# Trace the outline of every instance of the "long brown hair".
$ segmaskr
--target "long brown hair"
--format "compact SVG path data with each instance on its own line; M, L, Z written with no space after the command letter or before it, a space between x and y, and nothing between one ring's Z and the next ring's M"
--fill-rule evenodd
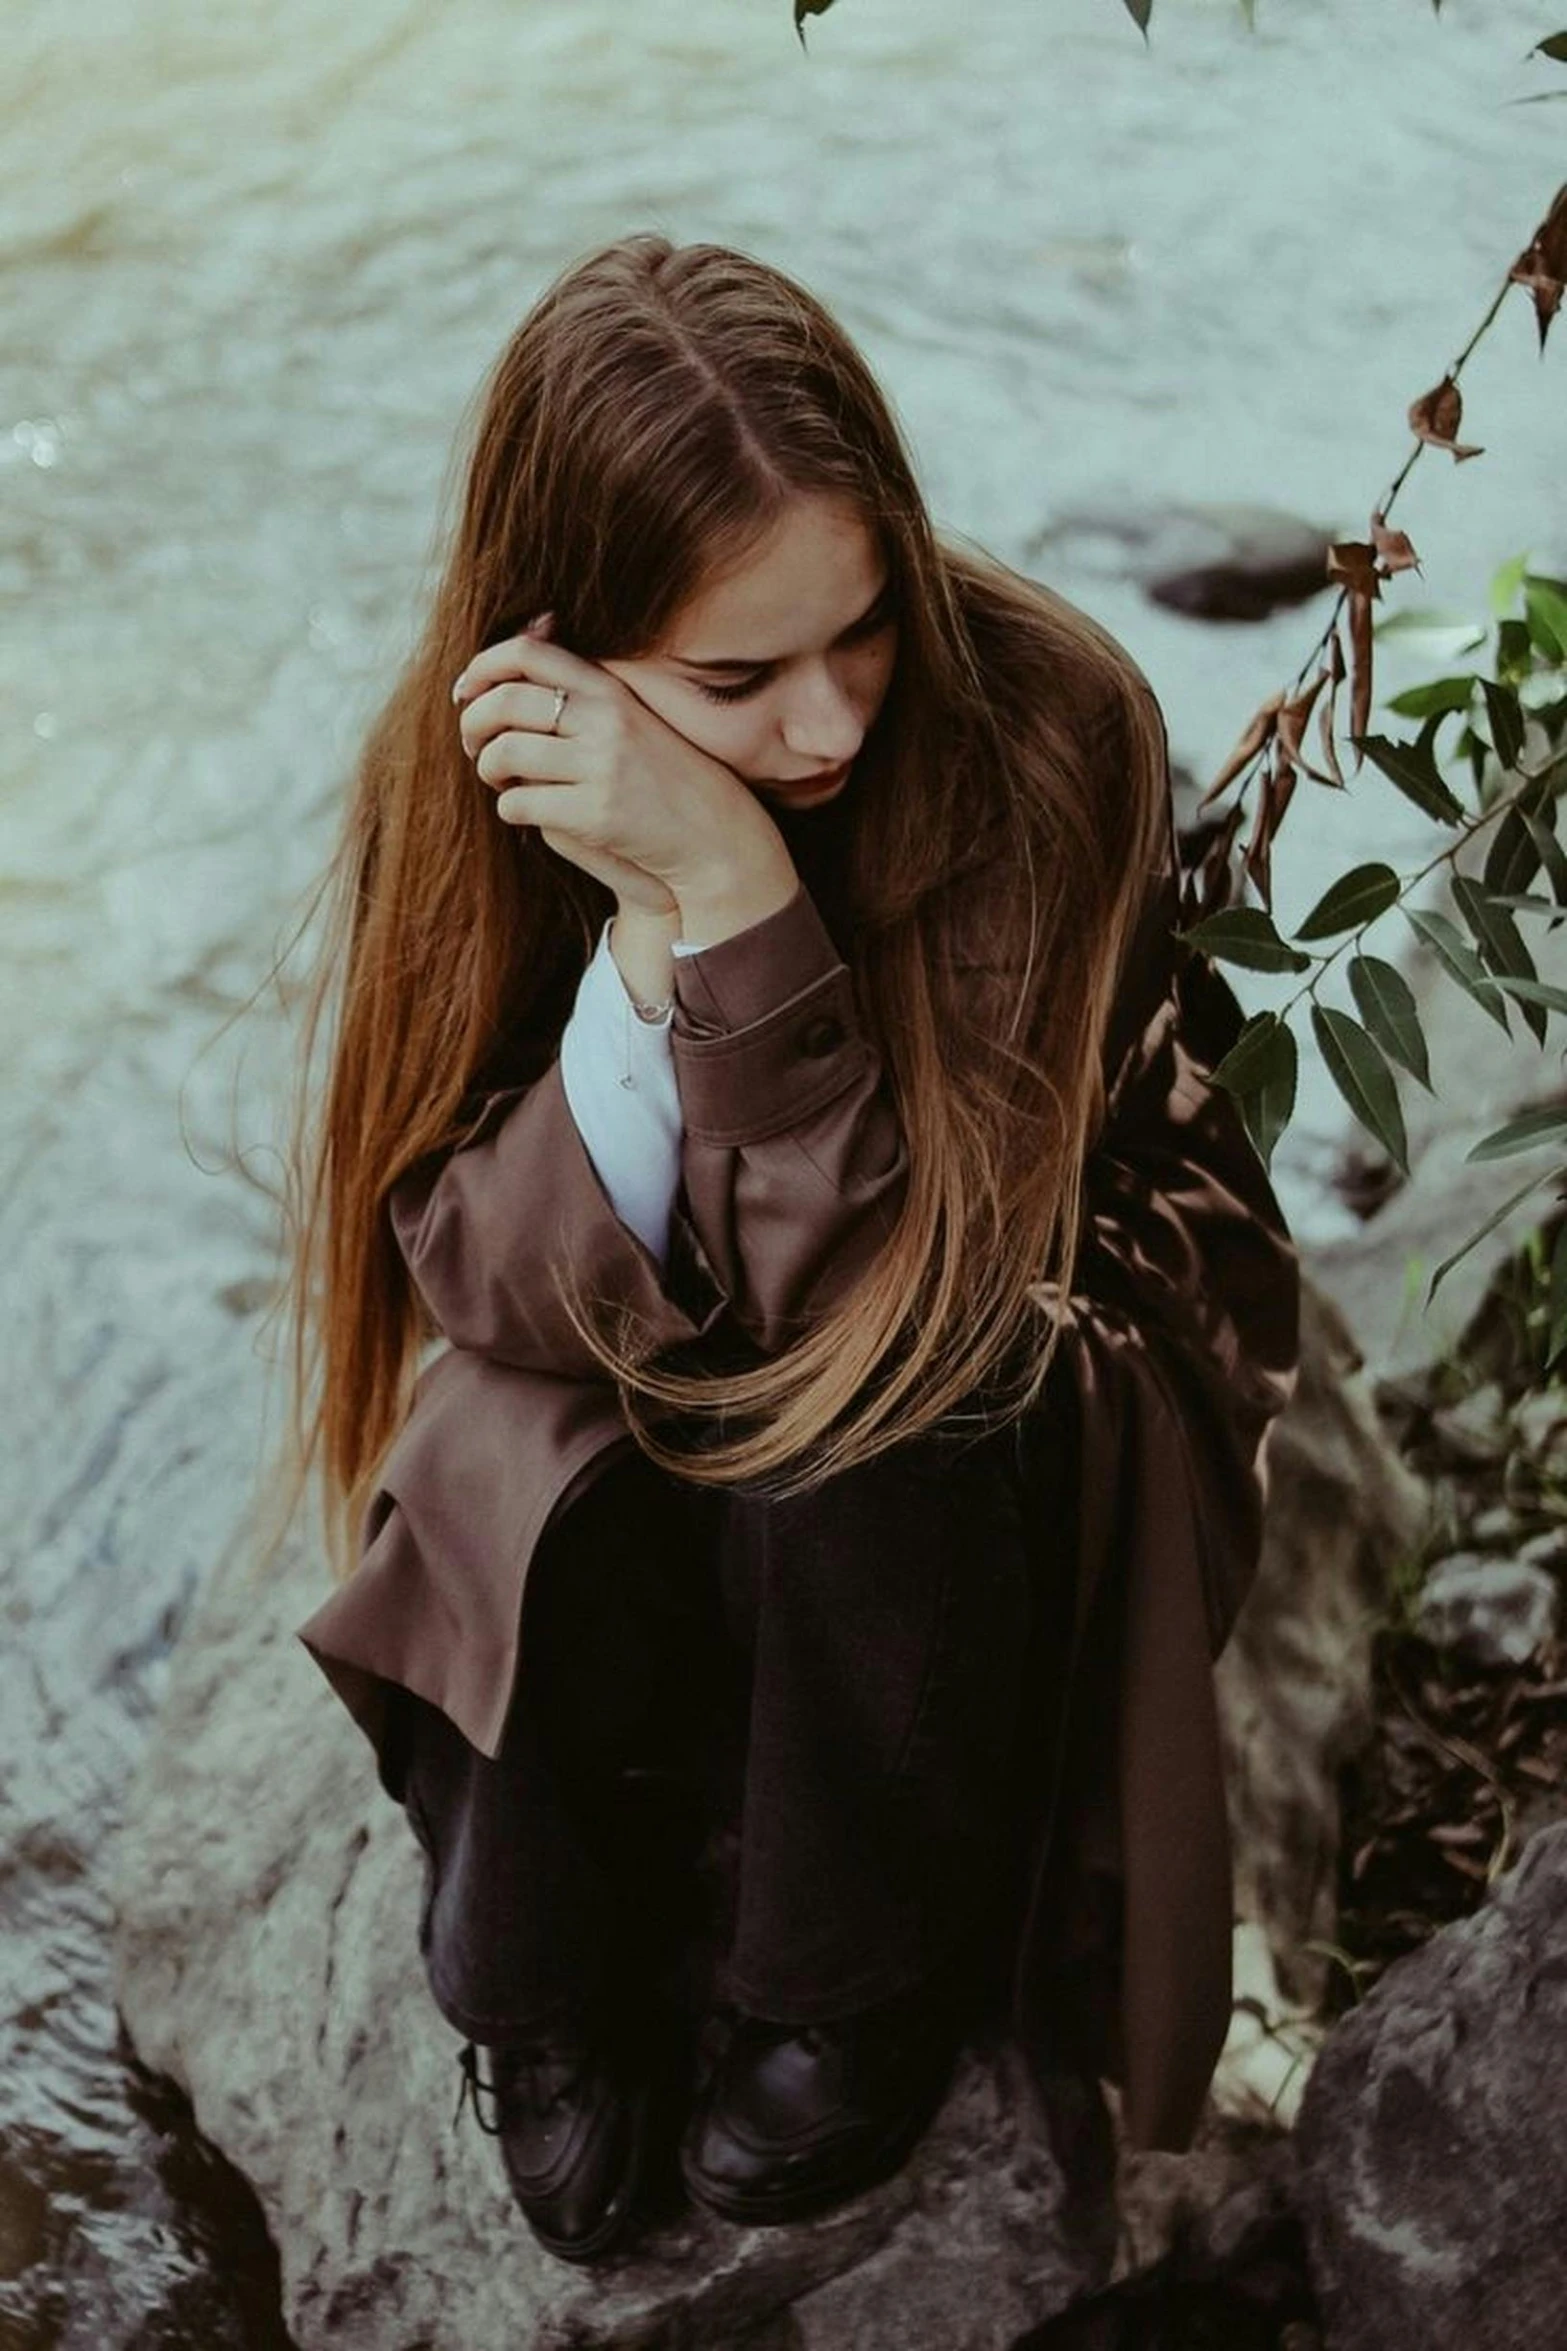
M787 1493L892 1446L984 1392L1021 1411L1045 1382L1078 1252L1084 1159L1103 1114L1101 1059L1115 987L1166 836L1163 722L1141 671L1110 635L1062 598L932 529L898 425L861 355L819 302L778 270L732 249L638 233L589 254L558 277L521 323L484 386L457 516L421 638L367 737L318 899L330 899L324 944L306 1001L288 1176L291 1417L280 1528L319 1460L328 1553L338 1576L434 1330L399 1253L386 1208L391 1187L413 1162L462 1142L474 1089L542 1019L558 1020L614 901L606 886L546 848L534 828L501 826L461 747L449 685L475 652L553 608L557 640L593 660L649 652L705 578L754 547L793 496L822 493L849 504L878 536L893 577L900 625L895 673L856 767L847 881L856 919L856 999L886 1068L911 1162L906 1198L882 1254L848 1296L785 1351L755 1363L681 1363L639 1344L626 1310L578 1296L569 1266L555 1275L642 1448L655 1462L705 1484L763 1480ZM327 1005L336 1013L320 1102L308 1079ZM961 937L994 942L985 962L960 961ZM646 1404L679 1407L654 1430Z

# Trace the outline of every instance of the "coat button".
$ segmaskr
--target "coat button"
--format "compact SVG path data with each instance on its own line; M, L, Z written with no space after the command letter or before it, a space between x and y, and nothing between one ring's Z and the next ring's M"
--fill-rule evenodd
M822 1057L830 1053L843 1043L845 1034L842 1021L834 1015L825 1014L814 1017L799 1030L797 1041L801 1052L810 1057Z

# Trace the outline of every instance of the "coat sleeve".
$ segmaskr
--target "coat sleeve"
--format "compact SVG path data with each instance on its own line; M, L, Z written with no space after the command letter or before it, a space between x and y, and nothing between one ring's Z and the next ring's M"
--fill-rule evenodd
M886 1245L909 1181L906 1145L882 1059L859 1014L851 976L804 882L786 904L731 937L676 960L672 1049L683 1114L682 1185L676 1208L727 1297L736 1323L765 1355L779 1351L849 1289Z
M415 1164L393 1184L388 1205L392 1230L415 1286L438 1327L452 1343L518 1368L583 1379L605 1379L604 1368L579 1337L562 1303L556 1276L561 1265L573 1267L584 1296L631 1306L658 1348L693 1340L723 1316L726 1298L686 1224L673 1217L665 1266L615 1211L568 1103L558 1052L534 1081L486 1094L472 1129L455 1150Z
M892 1228L907 1180L907 1155L879 1056L859 1017L850 974L803 882L787 905L721 941L676 959L671 1046L685 1132L665 1265L618 1215L570 1109L558 1055L534 1082L485 1095L474 1126L454 1152L406 1171L391 1188L391 1226L412 1278L439 1328L451 1342L521 1368L601 1380L603 1369L575 1333L556 1289L555 1268L569 1262L587 1295L630 1305L656 1348L691 1342L716 1330L767 1353L781 1349L868 1264Z

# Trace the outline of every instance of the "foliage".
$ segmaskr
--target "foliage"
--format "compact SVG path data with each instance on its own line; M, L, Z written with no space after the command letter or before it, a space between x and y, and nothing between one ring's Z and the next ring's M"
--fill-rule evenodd
M1567 859L1557 814L1567 778L1567 583L1515 556L1491 582L1492 622L1474 629L1462 650L1480 661L1394 696L1385 707L1419 725L1413 738L1371 730L1374 640L1401 624L1372 618L1385 582L1420 565L1414 545L1387 517L1415 462L1429 450L1445 451L1456 465L1484 455L1481 445L1460 440L1462 370L1516 283L1532 297L1542 358L1567 280L1567 184L1563 185L1454 364L1408 407L1414 448L1370 516L1367 538L1332 545L1325 569L1341 588L1321 637L1289 688L1271 696L1255 713L1201 801L1204 806L1239 778L1240 790L1181 887L1182 937L1207 956L1254 970L1308 975L1282 1009L1252 1015L1212 1075L1233 1094L1265 1165L1295 1109L1299 1058L1288 1015L1306 998L1314 1043L1345 1105L1406 1177L1410 1166L1398 1076L1434 1092L1416 995L1396 965L1364 944L1374 926L1397 909L1436 967L1511 1038L1514 1013L1544 1048L1552 1015L1567 1014L1567 990L1543 982L1520 924L1542 919L1553 933L1567 912ZM1416 873L1401 877L1382 861L1361 862L1333 883L1287 939L1271 915L1271 847L1299 782L1347 791L1336 738L1338 696L1347 680L1354 768L1367 762L1448 836ZM1536 1186L1557 1175L1567 1196L1567 1088L1560 1100L1511 1120L1471 1148L1472 1161L1551 1149L1554 1163L1520 1187L1432 1273L1427 1305L1447 1272ZM1567 1344L1567 1261L1560 1268L1549 1361ZM1451 912L1414 899L1427 874L1445 867ZM1355 1011L1322 1000L1321 984L1341 960ZM1253 777L1261 777L1237 877L1231 859ZM1567 64L1567 29L1535 43L1528 56ZM1458 856L1490 829L1479 875L1459 869ZM834 0L792 0L802 46L806 16L826 14ZM1146 39L1154 0L1122 0ZM1249 883L1262 904L1231 903ZM1316 758L1307 753L1306 733L1315 714ZM1238 0L1249 25L1256 0ZM1536 95L1567 98L1565 86Z
M1307 998L1315 1042L1344 1102L1404 1173L1409 1171L1398 1074L1433 1092L1426 1042L1413 992L1395 964L1369 951L1367 935L1396 908L1452 984L1461 987L1510 1038L1514 1011L1543 1046L1551 1016L1567 1013L1567 991L1543 982L1520 925L1541 919L1554 932L1567 912L1567 855L1559 836L1559 807L1567 788L1567 583L1533 570L1522 556L1502 567L1492 583L1492 616L1461 647L1469 665L1396 694L1387 708L1421 724L1413 740L1365 731L1350 738L1383 778L1442 826L1448 839L1416 873L1402 878L1379 860L1359 864L1331 884L1292 932L1282 935L1267 907L1223 907L1181 933L1204 953L1249 969L1308 974L1283 1009L1253 1015L1213 1075L1236 1095L1258 1150L1267 1161L1294 1105L1298 1050L1288 1014ZM1513 1120L1473 1146L1472 1160L1500 1158L1567 1138L1566 1099ZM1413 899L1428 875L1445 866L1455 916ZM1342 962L1356 1014L1321 1001L1322 982ZM1320 784L1332 780L1305 761L1296 729L1288 767L1274 769L1272 787L1298 767ZM1490 835L1478 874L1457 869L1459 853L1486 831ZM1544 1177L1536 1177L1510 1198L1493 1223ZM1436 1269L1429 1294L1464 1250Z

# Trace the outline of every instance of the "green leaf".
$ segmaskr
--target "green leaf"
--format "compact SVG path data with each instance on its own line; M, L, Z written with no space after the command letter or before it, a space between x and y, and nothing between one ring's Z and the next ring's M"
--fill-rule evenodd
M1235 1042L1209 1074L1213 1081L1238 1094L1251 1090L1263 1082L1274 1061L1277 1050L1276 1033L1284 1025L1274 1011L1261 1011L1247 1018Z
M1467 757L1469 761L1477 799L1482 795L1487 762L1489 758L1489 746L1466 724L1460 731L1455 747L1457 755Z
M1467 1161L1484 1161L1511 1155L1523 1150L1540 1146L1567 1132L1567 1102L1534 1109L1509 1122L1486 1137L1466 1154Z
M794 0L794 26L803 49L805 45L804 30L805 20L812 16L824 15L833 4L833 0Z
M1550 1009L1567 1012L1567 991L1550 983L1510 976L1499 979L1498 984L1506 993L1522 1002L1542 1005Z
M1505 1006L1495 984L1486 977L1483 967L1451 919L1434 910L1410 908L1406 903L1401 909L1419 937L1436 953L1443 968L1500 1027L1511 1040L1512 1032Z
M1531 575L1525 579L1524 596L1528 631L1534 647L1549 662L1559 665L1567 660L1567 596L1556 583Z
M1554 829L1556 801L1548 798L1543 814L1520 805L1519 814L1539 853L1541 863L1551 883L1555 900L1559 906L1567 907L1567 855Z
M1492 835L1483 864L1482 879L1486 890L1495 896L1525 890L1538 868L1540 860L1538 848L1523 819L1517 802L1505 813Z
M1503 618L1512 610L1528 567L1528 553L1520 553L1501 565L1492 576L1489 589L1489 599L1493 614L1499 619Z
M1529 626L1525 620L1506 619L1499 623L1497 633L1496 669L1498 678L1504 683L1515 684L1531 676L1534 669L1534 652Z
M1401 607L1372 622L1375 640L1406 635L1427 636L1461 630L1469 632L1464 642L1450 649L1454 657L1481 648L1486 642L1486 630L1475 625L1469 615L1449 612L1437 607Z
M1535 914L1550 918L1554 924L1561 922L1563 910L1552 899L1531 893L1512 893L1492 892L1494 902L1516 913Z
M1567 694L1549 702L1532 705L1531 714L1537 722L1543 726L1554 746L1567 728Z
M1510 912L1497 906L1484 886L1466 874L1454 872L1450 884L1452 896L1477 943L1482 959L1491 972L1536 980L1539 973ZM1523 1017L1539 1043L1544 1043L1546 1020L1542 1007L1525 1003L1522 1007Z
M1238 1098L1242 1119L1265 1167L1270 1166L1273 1148L1294 1111L1298 1066L1297 1046L1287 1023L1269 1010L1250 1017L1227 1054L1210 1075Z
M1146 34L1152 11L1152 0L1124 0L1124 4L1141 30Z
M1550 1178L1554 1171L1546 1168L1537 1174L1506 1199L1463 1243L1460 1247L1436 1267L1427 1290L1425 1304L1428 1309L1441 1280L1475 1245L1504 1220L1528 1194Z
M1433 714L1467 710L1472 700L1476 678L1471 674L1444 677L1411 687L1388 699L1385 707L1399 715L1420 718Z
M1539 41L1529 54L1542 54L1556 61L1567 62L1567 31L1563 31Z
M1515 770L1524 744L1524 721L1516 693L1505 686L1482 679L1493 748L1501 764L1509 770Z
M1465 812L1441 777L1429 749L1373 734L1349 737L1390 780L1426 814L1446 823L1462 823Z
M1405 1129L1393 1074L1375 1041L1357 1021L1341 1010L1312 1003L1311 1014L1314 1031L1328 1072L1349 1109L1393 1160L1405 1177L1409 1175Z
M1332 884L1291 936L1300 939L1328 936L1357 927L1376 918L1399 898L1400 876L1384 863L1373 861L1355 867Z
M1557 1227L1548 1279L1548 1324L1543 1367L1549 1371L1567 1343L1567 1219Z
M1288 946L1279 935L1267 911L1259 908L1227 908L1210 915L1186 931L1176 930L1175 937L1189 942L1203 954L1259 971L1298 971L1308 968L1313 958Z
M1367 1029L1385 1053L1402 1064L1430 1093L1431 1087L1427 1050L1414 995L1405 977L1391 963L1366 953L1351 957L1348 969L1349 985Z

